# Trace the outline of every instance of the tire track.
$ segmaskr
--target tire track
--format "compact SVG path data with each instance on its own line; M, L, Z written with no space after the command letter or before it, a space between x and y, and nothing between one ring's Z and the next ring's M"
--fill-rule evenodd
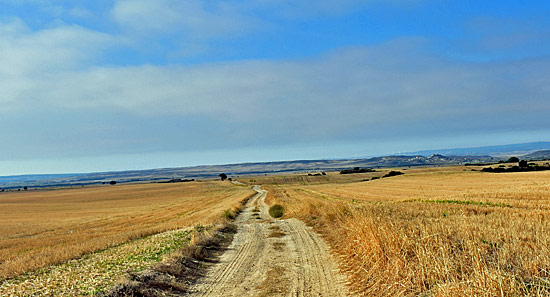
M304 247L297 250L299 259L302 263L303 275L302 293L298 290L295 296L346 296L345 291L342 289L345 279L334 273L337 269L328 256L329 254L324 243L319 237L311 231L300 221L291 219L289 225L294 231L292 234L295 238L297 246Z
M268 215L268 207L264 200L268 192L257 186L253 189L259 193L248 202L245 209L237 219L238 231L228 251L221 257L220 262L210 269L206 277L192 288L189 296L205 297L238 296L292 296L299 297L318 296L329 297L350 296L344 284L345 278L339 273L335 262L330 255L324 241L301 221L295 219L281 220L275 220ZM253 211L255 207L259 207L261 221L255 220ZM273 230L281 230L284 236L272 236Z
M250 256L256 254L256 251L260 250L260 241L248 240L236 250L233 251L233 255L229 255L227 260L221 262L227 262L228 265L216 266L220 268L212 274L214 274L211 281L209 281L209 286L199 296L218 296L217 294L213 294L213 292L221 292L227 287L229 282L234 279L236 274L239 274L243 268L251 265L248 265L256 259L250 257ZM241 229L237 232L244 233L255 233L253 226L247 225L238 227Z

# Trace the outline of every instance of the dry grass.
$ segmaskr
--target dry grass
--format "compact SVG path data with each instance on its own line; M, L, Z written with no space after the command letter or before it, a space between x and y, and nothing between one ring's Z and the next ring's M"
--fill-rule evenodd
M108 248L136 238L197 224L209 224L218 219L225 209L231 209L242 200L256 192L244 187L237 187L228 183L212 182L195 183L123 185L66 190L6 193L0 194L0 278L13 277L22 273L80 257L81 255Z
M123 282L109 291L99 295L100 297L146 296L154 297L179 296L188 292L188 285L195 282L199 278L203 276L208 266L211 265L228 246L232 240L233 236L237 231L237 226L227 221L209 228L194 229L192 239L189 243L184 245L176 252L171 254L161 262L140 273L133 273Z
M550 290L550 172L495 174L465 171L463 167L408 170L405 175L366 182L334 183L303 185L293 183L285 185L271 183L269 202L283 204L287 216L299 217L315 227L325 237L340 260L342 269L348 274L354 292L364 296L517 296L549 296Z

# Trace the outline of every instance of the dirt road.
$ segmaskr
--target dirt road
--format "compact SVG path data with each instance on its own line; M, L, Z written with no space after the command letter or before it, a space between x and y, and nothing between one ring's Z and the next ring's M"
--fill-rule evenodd
M295 219L281 220L273 219L268 213L268 208L264 201L267 191L254 187L258 194L249 201L246 208L237 219L238 231L230 247L222 256L219 263L209 269L208 274L198 283L191 288L189 296L322 296L330 297L348 296L348 291L344 285L345 277L339 273L336 264L323 240L300 221Z

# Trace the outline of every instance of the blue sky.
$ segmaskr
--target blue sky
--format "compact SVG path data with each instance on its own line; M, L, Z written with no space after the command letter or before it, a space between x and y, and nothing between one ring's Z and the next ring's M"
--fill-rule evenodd
M74 1L0 0L0 131L3 143L0 147L0 175L117 170L255 161L351 157L435 148L462 147L550 140L550 1L471 1L421 0L323 1L241 0L237 1L167 0Z

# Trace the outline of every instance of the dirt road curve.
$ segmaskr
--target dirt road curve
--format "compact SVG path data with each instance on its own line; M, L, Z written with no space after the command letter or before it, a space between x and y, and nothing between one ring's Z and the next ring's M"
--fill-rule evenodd
M192 287L190 296L324 296L329 297L348 296L348 292L344 284L345 279L339 272L323 240L300 221L295 219L283 220L277 220L270 217L267 206L264 201L267 191L254 187L258 194L248 202L246 209L237 219L238 231L228 251L223 254L219 263L212 267L206 276L199 283Z

